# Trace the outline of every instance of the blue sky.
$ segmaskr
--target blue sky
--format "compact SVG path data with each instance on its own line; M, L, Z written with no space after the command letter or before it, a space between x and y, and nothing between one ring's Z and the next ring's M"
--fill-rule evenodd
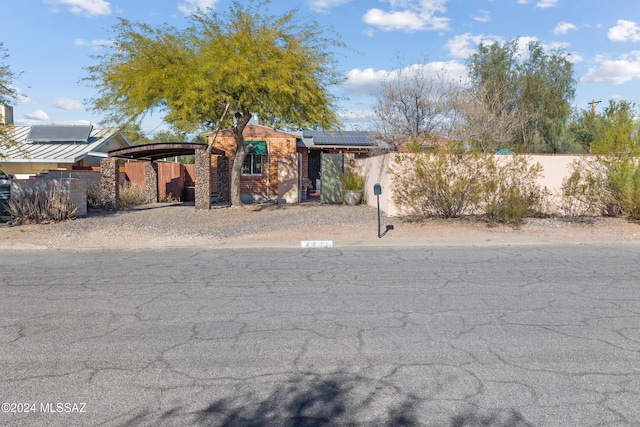
M640 2L628 0L380 0L274 0L268 7L274 15L296 7L303 16L310 16L323 25L332 27L349 48L338 52L339 69L346 77L345 84L335 88L335 94L347 98L340 105L340 115L346 128L363 127L380 81L399 67L427 61L433 70L445 69L453 78L465 76L465 59L481 41L507 41L519 36L523 42L534 39L551 48L561 48L570 53L578 82L575 103L578 108L586 108L592 99L603 102L596 108L600 109L611 99L622 99L640 103ZM87 75L85 68L95 63L91 56L102 54L112 35L109 30L121 18L152 25L170 24L180 28L187 24L186 16L198 8L211 7L221 13L232 3L228 0L13 0L2 6L2 41L9 54L8 65L17 76L13 85L23 94L14 106L15 124L50 124L97 123L102 118L86 110L83 102L96 95L94 89L80 80ZM161 115L155 114L145 120L143 129L151 135L162 128Z

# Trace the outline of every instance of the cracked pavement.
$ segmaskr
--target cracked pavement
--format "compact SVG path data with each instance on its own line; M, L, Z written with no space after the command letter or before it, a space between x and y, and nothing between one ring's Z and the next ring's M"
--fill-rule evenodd
M293 249L218 249L47 251L2 252L0 283L0 391L1 402L36 403L35 413L0 413L1 425L32 426L103 425L107 426L186 425L252 426L343 425L391 426L404 425L447 426L640 426L640 244L606 245ZM86 403L85 413L41 412L41 403Z

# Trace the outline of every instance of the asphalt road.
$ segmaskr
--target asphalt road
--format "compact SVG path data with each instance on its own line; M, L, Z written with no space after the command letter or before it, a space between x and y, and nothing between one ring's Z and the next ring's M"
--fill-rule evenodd
M280 426L355 425L378 426L418 425L439 426L623 426L640 424L640 244L610 246L473 247L229 250L0 252L0 425L101 425L114 426L163 425Z

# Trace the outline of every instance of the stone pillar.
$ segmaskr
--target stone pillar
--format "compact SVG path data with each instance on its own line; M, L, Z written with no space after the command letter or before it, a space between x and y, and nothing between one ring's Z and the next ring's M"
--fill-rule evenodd
M158 167L157 163L152 161L153 162L145 162L145 181L144 198L147 203L154 203L158 202Z
M211 201L211 155L204 149L197 149L195 152L195 210L206 210L210 209Z
M217 157L217 180L218 186L217 190L218 196L218 202L226 202L230 201L230 180L229 157L222 155Z
M105 158L101 160L101 172L100 191L103 210L114 211L118 209L119 189L119 160L115 158Z

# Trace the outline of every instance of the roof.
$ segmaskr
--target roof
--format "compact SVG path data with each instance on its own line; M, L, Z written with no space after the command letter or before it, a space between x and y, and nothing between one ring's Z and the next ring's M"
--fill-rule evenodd
M207 149L207 144L182 142L177 142L173 143L161 143L140 145L118 149L109 151L108 156L111 157L142 160L153 161L170 157L195 154L195 150L203 150ZM224 155L224 151L212 147L212 154Z
M298 139L301 137L297 134L283 131L271 128L266 126L250 123L245 128L243 132L244 139L251 139L256 138L260 139L281 138L293 138ZM229 128L220 131L217 138L224 137L233 137L233 130ZM215 131L204 134L207 136L211 136L215 135Z
M116 129L95 129L91 126L78 126L75 130L70 126L51 125L46 127L30 126L14 126L9 138L16 144L4 150L4 157L0 159L1 163L66 163L73 164L89 156L106 154L104 147L112 140L118 139L121 145L131 146L130 142ZM83 141L76 141L81 132L85 132L89 136ZM36 129L36 138L29 138L32 129Z
M372 132L362 131L337 131L333 132L327 131L305 130L302 133L302 146L307 148L318 147L322 148L327 147L356 148L370 148L378 145L378 141L374 137Z

